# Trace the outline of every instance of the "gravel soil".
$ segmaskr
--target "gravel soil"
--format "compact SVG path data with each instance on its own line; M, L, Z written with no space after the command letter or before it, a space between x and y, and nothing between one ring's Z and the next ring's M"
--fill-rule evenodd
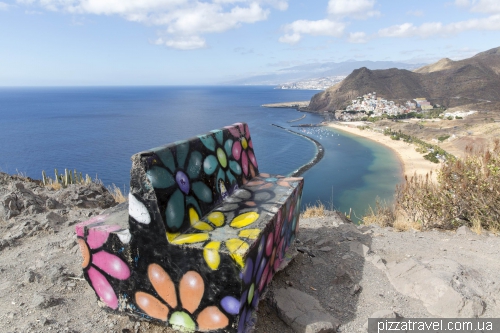
M466 230L462 233L437 231L423 232L396 232L392 229L373 226L356 226L339 213L329 212L322 218L300 219L300 232L295 244L297 255L286 268L277 274L259 305L256 332L294 332L279 317L273 302L273 291L279 288L295 288L316 298L327 312L337 319L339 332L366 332L367 318L379 310L391 310L398 316L410 318L436 316L428 312L425 301L401 293L392 285L386 270L392 264L412 259L425 264L437 258L456 260L474 283L484 308L481 317L500 317L500 238L491 234L475 235ZM94 185L90 187L73 185L66 189L50 190L31 180L0 174L0 243L0 332L175 332L156 323L140 322L128 317L111 313L98 306L96 295L82 276L81 259L73 226L112 205L104 188Z

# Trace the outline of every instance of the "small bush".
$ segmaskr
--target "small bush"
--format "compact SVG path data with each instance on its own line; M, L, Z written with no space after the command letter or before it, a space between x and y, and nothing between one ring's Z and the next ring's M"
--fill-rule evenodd
M382 227L392 227L395 220L395 215L394 207L388 205L387 202L381 202L378 196L375 203L375 210L370 206L367 214L362 218L363 224L368 225L375 224Z
M436 153L432 152L430 153L429 153L423 156L424 158L425 159L430 161L434 163L439 163L439 161L437 157L436 158Z
M127 201L127 198L123 193L119 187L118 188L115 184L111 184L113 185L107 187L108 190L113 197L116 203L122 203Z
M450 160L443 164L439 172L437 182L431 181L432 173L425 175L415 175L409 178L405 176L405 182L397 186L395 196L395 202L393 206L377 204L375 211L370 208L371 212L362 219L366 225L375 223L382 226L391 226L397 230L407 230L411 228L419 230L424 230L432 228L455 229L460 226L465 225L478 234L485 230L498 234L500 230L500 140L496 139L492 149L473 149L467 146L467 154L464 158Z
M325 208L323 204L319 201L314 205L308 205L306 206L306 210L302 213L300 217L303 218L320 217L324 217L325 215Z
M415 176L396 188L396 209L401 209L412 221L421 223L424 229L435 227L452 229L465 224L477 232L483 229L495 231L500 229L500 142L497 138L491 150L467 148L467 154L465 158L452 161L443 164L439 173L437 183L430 181L428 177Z
M439 136L438 139L441 143L442 142L451 137L449 136L451 135L441 135L443 136Z

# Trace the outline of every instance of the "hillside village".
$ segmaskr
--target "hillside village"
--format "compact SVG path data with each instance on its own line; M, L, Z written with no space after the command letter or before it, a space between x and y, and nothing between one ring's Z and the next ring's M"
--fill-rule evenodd
M356 98L343 110L338 110L334 113L337 120L344 121L351 121L368 120L369 117L393 117L403 115L415 116L415 114L424 114L434 109L438 109L438 111L443 111L445 110L438 105L433 105L425 98L416 98L412 100L408 100L403 103L399 103L385 99L381 97L377 97L377 92L372 92ZM439 116L444 117L463 117L473 113L475 111L470 111L462 114L440 113Z

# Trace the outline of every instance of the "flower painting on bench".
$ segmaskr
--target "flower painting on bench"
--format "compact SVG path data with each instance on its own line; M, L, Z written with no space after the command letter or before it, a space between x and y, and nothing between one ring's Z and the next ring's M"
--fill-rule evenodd
M290 249L296 237L303 184L302 178L266 174L259 171L248 126L242 122L206 134L136 154L132 158L131 184L128 205L128 227L126 232L112 221L115 217L103 215L77 225L77 235L83 257L84 276L95 291L99 299L109 308L148 320L154 320L182 331L204 331L249 332L254 327L259 299L276 273L291 260Z

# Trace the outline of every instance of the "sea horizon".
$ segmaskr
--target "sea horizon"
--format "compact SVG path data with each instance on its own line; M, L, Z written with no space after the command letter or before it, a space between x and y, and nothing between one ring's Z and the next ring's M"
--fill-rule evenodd
M290 90L274 89L272 85L257 86L199 85L179 86L126 86L0 87L0 115L4 120L0 126L0 157L0 171L8 173L20 173L39 180L43 169L51 177L56 167L60 172L66 168L98 177L107 186L114 184L118 187L128 189L131 156L137 152L204 133L240 121L249 123L260 171L287 175L314 158L316 146L307 140L272 126L276 124L318 140L325 148L325 156L321 161L303 174L305 181L303 207L314 204L319 200L327 206L331 203L338 210L347 211L351 208L362 215L378 196L390 202L396 185L402 178L394 175L401 168L392 151L386 147L324 128L314 128L303 134L302 128L290 125L318 123L324 119L321 115L310 113L297 114L293 109L262 109L261 104L309 100L318 90ZM305 118L297 122L288 123L304 114ZM16 146L7 144L17 136ZM24 158L10 159L4 157L17 155Z

